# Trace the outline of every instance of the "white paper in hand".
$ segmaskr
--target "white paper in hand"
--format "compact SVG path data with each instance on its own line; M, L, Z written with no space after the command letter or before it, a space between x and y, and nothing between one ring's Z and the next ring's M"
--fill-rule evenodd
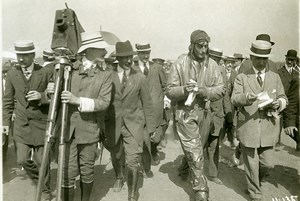
M267 91L264 91L262 92L257 95L257 99L261 101L266 101L271 99L268 94Z

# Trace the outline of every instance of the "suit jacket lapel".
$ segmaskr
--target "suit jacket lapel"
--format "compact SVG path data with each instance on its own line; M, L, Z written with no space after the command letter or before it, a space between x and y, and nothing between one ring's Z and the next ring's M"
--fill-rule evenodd
M133 76L131 76L137 73L137 71L135 69L131 68L130 72L130 76L129 74L128 79L126 83L125 88L122 95L122 99L124 99L132 87L133 83L132 85L133 80Z
M31 89L38 89L40 84L41 84L41 81L43 77L42 71L39 69L42 67L35 65L34 64L34 69L33 69L29 85L31 91Z
M262 92L263 88L263 87L260 86L257 80L257 78L255 72L252 67L246 72L248 79L248 83L250 87L255 94L257 94L261 92ZM264 83L263 84L264 86Z
M120 96L122 96L121 89L121 82L119 78L118 73L115 71L113 71L112 76L112 80L114 84L115 82L115 97L118 93L118 96L122 97Z
M292 77L292 75L287 71L286 67L283 67L282 72L283 72L283 76L285 76L289 83L291 81Z

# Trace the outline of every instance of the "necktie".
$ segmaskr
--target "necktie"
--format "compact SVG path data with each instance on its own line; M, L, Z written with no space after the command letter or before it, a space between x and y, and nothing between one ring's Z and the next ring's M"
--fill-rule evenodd
M261 73L260 70L257 74L257 80L260 85L261 87L263 83L261 76Z
M127 79L127 77L125 71L124 71L121 85L121 92L123 93L126 85Z
M147 78L147 76L149 72L148 67L147 68L146 63L144 63L144 74Z
M27 80L30 78L31 74L31 72L26 68L24 68L24 72L23 73Z

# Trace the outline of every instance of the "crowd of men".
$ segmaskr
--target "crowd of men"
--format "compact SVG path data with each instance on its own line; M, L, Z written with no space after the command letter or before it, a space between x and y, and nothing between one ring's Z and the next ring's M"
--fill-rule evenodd
M251 200L262 200L261 183L269 174L273 166L272 161L275 143L280 143L281 130L296 141L296 150L300 152L299 121L299 60L296 50L288 50L285 56L285 64L279 68L269 59L273 44L268 34L259 34L250 45L250 58L246 59L242 54L236 53L232 56L223 56L223 50L209 47L211 39L204 30L196 30L191 33L188 53L180 55L176 60L166 62L158 57L150 62L151 48L149 43L135 44L135 51L130 41L117 42L114 51L109 57L105 57L109 45L103 38L100 32L81 32L81 45L77 52L78 56L72 64L70 89L59 93L61 101L68 105L65 144L65 159L63 164L63 171L61 200L74 200L76 180L80 175L81 200L89 201L94 181L94 167L100 141L110 153L116 180L112 187L115 192L121 191L127 177L128 201L138 201L138 182L141 176L148 178L154 177L150 165L158 165L160 161L158 145L164 146L165 135L170 119L174 120L174 132L178 137L185 157L179 170L182 179L187 179L187 174L191 174L193 191L196 201L207 201L209 197L208 179L220 185L222 181L218 178L219 148L226 135L230 145L235 151L232 162L238 165L242 155L247 183L247 191ZM13 129L13 138L15 142L18 163L33 181L39 180L39 169L43 157L45 133L52 94L55 93L56 66L55 53L51 50L43 52L44 62L43 66L34 62L36 49L32 41L21 40L14 43L15 52L17 56L17 64L14 69L5 68L5 83L3 90L3 123L6 133ZM42 200L51 200L50 183L50 159L49 159L42 189ZM207 156L208 175L204 175L204 156ZM53 153L57 151L53 143ZM128 175L124 177L125 169Z

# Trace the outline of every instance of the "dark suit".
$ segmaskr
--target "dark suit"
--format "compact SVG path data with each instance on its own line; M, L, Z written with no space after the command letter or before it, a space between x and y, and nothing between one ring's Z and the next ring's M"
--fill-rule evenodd
M45 69L41 66L35 63L32 74L28 81L23 74L22 69L18 68L8 71L6 79L5 92L3 99L3 125L9 126L13 112L14 112L16 116L14 124L14 140L16 141L17 149L17 160L19 165L23 166L26 171L31 178L36 181L38 180L38 168L41 164L43 152L43 148L45 137L48 112L49 106L49 102L44 92L46 89L48 83L52 77L52 73L49 69ZM29 101L24 97L28 92L34 90L40 92L41 96L40 100ZM46 172L44 192L49 193L49 177L50 179L49 168ZM36 164L30 159L31 153L31 148L33 148L36 156Z
M208 160L208 175L211 177L216 177L218 176L218 172L219 150L219 139L221 135L222 137L224 122L224 107L223 103L225 98L224 95L221 99L214 101L212 101L210 105L212 113L212 120L213 124L210 131L208 138L207 144L205 146L207 152ZM228 80L226 75L226 71L223 67L219 66L218 67L219 69L226 87L226 91L227 93L227 88Z
M125 157L126 163L129 168L137 170L139 157L142 152L142 148L144 140L144 131L146 126L148 135L156 130L153 115L153 106L148 84L144 75L131 68L130 73L123 92L121 92L121 83L117 71L112 71L112 81L113 85L111 102L106 115L105 122L106 128L105 133L107 138L106 145L112 156L113 163L118 163L122 154L124 145L125 151ZM130 140L133 144L132 145L122 144L125 138Z
M258 82L253 67L246 72L238 75L235 80L234 87L231 99L234 105L235 106L240 108L237 119L237 138L241 144L243 157L245 166L245 170L248 188L248 190L252 199L262 199L260 182L265 176L269 174L269 170L273 167L272 161L273 153L273 147L275 144L278 134L280 125L279 124L279 119L272 116L268 116L266 112L270 112L270 109L262 110L257 109L261 101L257 100L252 103L246 98L246 93L251 93L258 94L263 91L266 91L272 100L282 99L287 101L279 75L271 71L266 71L262 88ZM284 110L284 106L281 106L278 111Z
M155 121L156 135L155 142L150 142L149 136L147 132L145 132L145 144L142 156L143 162L143 168L148 172L151 168L151 157L150 152L154 156L158 153L157 147L162 138L164 134L163 132L163 128L167 123L164 117L164 90L166 83L166 78L161 65L149 61L149 71L146 77L149 86L150 94L152 99L153 105L153 114ZM142 73L141 69L139 66L139 62L136 62L133 68L138 72Z
M286 128L290 126L293 126L299 129L299 72L293 70L291 75L287 70L284 65L283 67L278 70L278 73L281 79L284 89L286 95L288 99L289 103L287 107L283 112L283 127ZM300 140L299 131L294 133L295 134L293 138L296 142L298 147L300 148Z

